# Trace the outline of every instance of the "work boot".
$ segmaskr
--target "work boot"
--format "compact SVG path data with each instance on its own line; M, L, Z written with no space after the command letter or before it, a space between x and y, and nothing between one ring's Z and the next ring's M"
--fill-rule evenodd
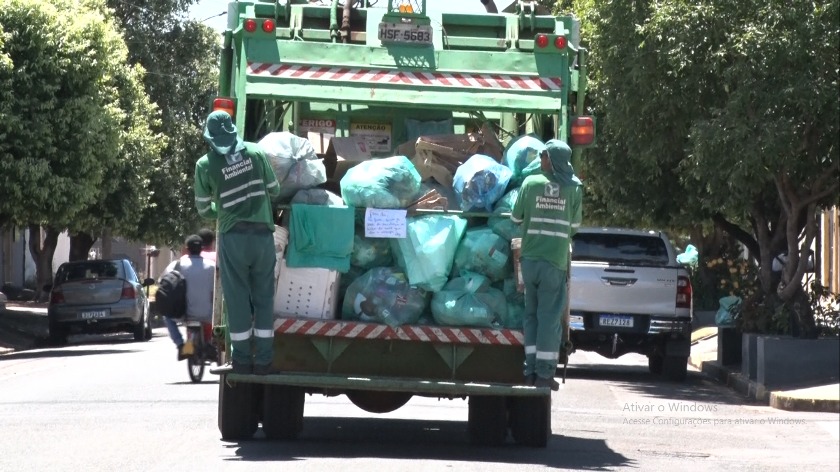
M536 374L532 373L533 374L528 374L524 376L523 384L527 386L534 386L536 378Z
M253 366L250 364L241 363L234 360L231 362L232 372L234 374L253 374Z
M547 387L554 391L559 391L559 383L553 378L548 378L538 377L535 379L534 386L537 387Z

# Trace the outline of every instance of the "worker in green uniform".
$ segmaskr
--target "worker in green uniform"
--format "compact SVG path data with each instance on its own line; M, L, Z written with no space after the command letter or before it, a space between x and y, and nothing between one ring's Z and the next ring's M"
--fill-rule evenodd
M232 350L231 356L233 373L266 374L270 372L273 358L273 311L275 252L273 235L274 227L272 200L278 197L280 190L278 182L265 154L258 144L243 141L238 135L230 115L223 111L215 111L208 116L203 136L210 148L209 152L198 160L195 166L195 206L202 217L218 220L217 257L227 314Z
M524 375L526 384L559 390L559 383L554 379L561 343L561 323L568 297L566 283L571 239L579 227L582 216L582 183L574 174L571 164L571 150L567 144L559 140L550 140L541 154L541 173L529 176L524 180L511 213L511 218L515 223L522 224L522 237L520 261L525 290L525 310L523 324L525 351Z

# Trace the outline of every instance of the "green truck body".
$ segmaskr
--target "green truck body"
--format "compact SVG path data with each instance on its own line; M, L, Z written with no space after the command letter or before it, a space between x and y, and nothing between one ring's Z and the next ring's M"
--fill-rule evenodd
M303 136L349 137L361 127L374 126L382 138L373 149L372 157L392 156L408 138L407 119L422 121L451 120L455 134L475 131L486 122L515 136L531 132L545 139L556 137L572 143L575 160L595 135L591 119L575 115L582 108L585 85L585 51L578 46L578 24L572 16L537 16L524 1L515 13L487 14L477 0L475 15L426 11L425 1L388 1L385 7L373 8L361 1L353 8L311 5L304 1L248 1L230 2L220 69L220 90L213 108L230 110L245 139L255 142L271 131L288 131ZM304 402L306 394L345 395L356 405L370 412L389 412L403 405L414 395L469 399L469 437L476 444L497 444L506 440L509 431L517 443L544 447L551 430L549 389L521 386L523 354L521 330L433 326L392 326L344 320L336 319L281 318L276 320L274 366L279 373L264 376L235 374L220 368L219 427L224 439L242 439L252 436L260 424L269 439L292 439L302 431ZM217 333L224 337L226 322L219 302L214 317Z

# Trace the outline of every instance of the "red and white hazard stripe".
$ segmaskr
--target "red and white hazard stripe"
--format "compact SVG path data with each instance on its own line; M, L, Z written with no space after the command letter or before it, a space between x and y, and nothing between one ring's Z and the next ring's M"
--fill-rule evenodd
M531 91L558 91L562 89L562 80L558 77L541 77L534 75L478 74L427 72L415 71L415 72L384 69L369 69L342 67L326 67L306 65L249 62L247 71L249 75L305 80L362 82L372 84L393 84L423 86Z
M468 328L433 326L407 326L393 327L382 324L332 320L317 320L297 318L277 318L274 325L275 333L347 338L414 341L450 344L476 344L523 345L523 336L521 331L508 329Z

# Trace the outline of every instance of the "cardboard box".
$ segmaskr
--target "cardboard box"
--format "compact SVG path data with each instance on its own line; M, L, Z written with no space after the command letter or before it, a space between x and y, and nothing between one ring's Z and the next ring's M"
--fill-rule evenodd
M361 162L371 159L371 150L363 138L345 137L333 137L330 141L324 160L328 180L339 182L348 169Z
M274 308L274 316L297 317L313 319L336 319L338 309L337 304L340 274L334 270L319 268L287 268L284 258L277 261L280 266L279 275L275 289Z

